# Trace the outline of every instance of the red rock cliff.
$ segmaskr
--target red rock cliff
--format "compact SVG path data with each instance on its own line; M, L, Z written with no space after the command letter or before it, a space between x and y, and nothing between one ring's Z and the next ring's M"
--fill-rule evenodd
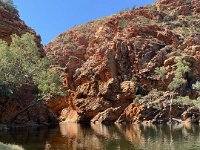
M200 18L200 2L196 0L187 1L183 0L160 0L154 4L146 7L141 7L134 10L125 11L115 15L90 22L86 24L78 26L61 34L51 42L44 47L47 56L60 64L65 73L63 77L65 80L64 84L69 95L64 99L48 103L52 107L53 111L60 115L62 120L79 122L84 121L96 121L105 122L109 121L113 122L118 121L134 120L133 118L139 116L140 120L145 120L143 116L149 112L146 102L140 105L130 104L134 101L136 94L146 94L153 89L166 91L168 85L172 80L175 67L175 59L181 54L183 54L183 59L189 62L191 70L185 78L187 82L178 93L181 95L187 95L195 97L194 92L191 87L193 81L191 77L195 80L199 77L200 73L199 65L200 63L200 28L199 24ZM159 116L163 120L169 117L165 112L169 110L167 104L167 98L163 98L167 105L163 104L158 108L152 109L154 113L147 120L152 120ZM167 72L165 84L156 76L154 71L156 67L161 67L163 65ZM174 113L174 116L180 116L186 108L185 106L178 112ZM166 108L163 113L160 108ZM164 93L161 98L166 97ZM158 98L151 99L153 101ZM175 108L180 107L176 105Z

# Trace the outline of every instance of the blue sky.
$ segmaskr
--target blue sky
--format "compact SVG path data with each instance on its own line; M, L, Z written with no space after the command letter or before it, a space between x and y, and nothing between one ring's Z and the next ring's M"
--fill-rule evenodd
M95 19L111 15L116 13L122 10L129 8L131 9L134 5L138 6L142 6L153 3L157 0L14 0L14 3L18 8L21 19L24 20L26 24L34 29L37 33L37 34L41 35L43 44L47 44L49 42L61 33L77 25L82 24Z

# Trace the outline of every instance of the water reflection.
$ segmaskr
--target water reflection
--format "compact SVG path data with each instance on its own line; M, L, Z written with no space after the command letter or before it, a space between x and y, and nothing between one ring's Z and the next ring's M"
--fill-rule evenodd
M107 126L100 124L95 124L85 125L75 124L63 123L56 127L48 128L26 129L20 129L4 130L0 131L0 142L5 143L16 144L21 146L25 149L30 150L116 150L120 149L125 150L151 149L158 150L160 149L165 150L169 150L196 149L200 149L200 134L199 136L200 129L199 125L177 125L172 127L165 125L156 126L152 125L113 125Z

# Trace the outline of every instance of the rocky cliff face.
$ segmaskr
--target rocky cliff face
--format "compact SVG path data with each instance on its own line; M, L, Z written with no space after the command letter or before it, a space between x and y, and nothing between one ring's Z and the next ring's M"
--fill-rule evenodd
M172 81L176 60L180 55L183 60L187 61L190 67L190 72L183 77L188 81L177 92L178 95L187 95L193 98L197 98L197 94L191 87L194 82L199 78L200 74L199 63L200 65L200 0L160 0L152 5L122 12L112 16L93 21L83 25L78 26L61 34L51 42L44 47L47 56L55 62L60 64L64 73L64 84L68 94L67 98L51 101L50 100L49 105L55 113L57 113L61 120L76 122L92 121L107 122L124 122L151 121L158 118L161 123L169 120L169 97L164 93L154 98L149 98L153 89L167 91L169 83ZM176 111L171 114L175 117L180 117L183 112L191 106L186 106L172 105ZM166 78L164 83L155 73L155 68L164 66L166 73ZM135 103L139 95L147 97L139 98L139 103ZM149 105L149 103L154 104L156 105Z
M8 124L11 123L27 125L45 124L45 125L51 122L55 122L56 120L55 116L52 113L47 107L44 103L40 102L36 105L29 107L32 103L34 99L33 92L34 88L30 85L24 85L14 94L16 95L12 98L6 98L0 95L0 123L4 123ZM29 27L19 18L18 14L14 14L5 9L4 8L0 2L0 39L1 39L9 43L11 42L11 35L15 34L20 35L21 35L27 32L32 33L36 37L35 39L39 47L42 49L41 41L40 36L36 35L35 31Z

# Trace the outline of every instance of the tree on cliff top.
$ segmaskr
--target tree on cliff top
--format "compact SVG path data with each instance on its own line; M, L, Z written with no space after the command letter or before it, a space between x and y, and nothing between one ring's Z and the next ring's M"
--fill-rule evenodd
M26 84L33 84L37 86L39 90L40 96L44 97L52 95L60 95L64 94L62 87L62 83L60 78L56 72L50 68L50 63L47 58L41 58L41 53L40 55L39 50L34 40L34 36L28 33L26 34L25 34L20 37L16 35L13 35L11 44L9 45L5 42L1 40L0 41L0 85L4 87L8 87L11 94L12 94L12 89L18 89L21 85Z

